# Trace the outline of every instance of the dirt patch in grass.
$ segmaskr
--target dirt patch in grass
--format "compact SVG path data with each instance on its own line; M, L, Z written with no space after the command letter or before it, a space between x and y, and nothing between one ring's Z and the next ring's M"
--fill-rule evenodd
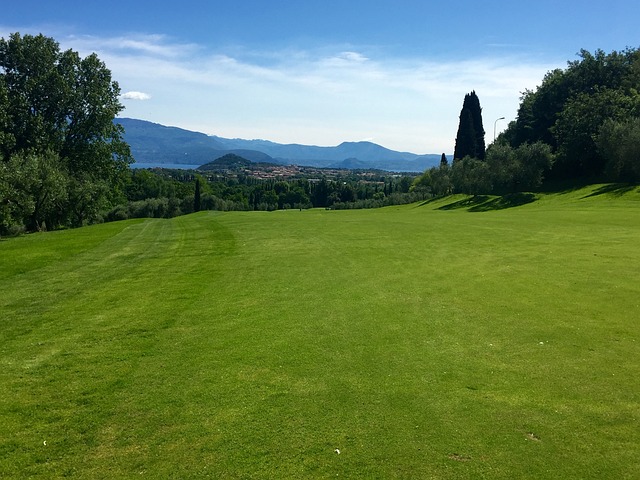
M464 455L456 453L448 454L448 458L455 461L462 462L468 462L472 460L471 457Z
M539 436L532 432L528 432L526 435L527 440L528 439L536 442L540 442L541 440Z

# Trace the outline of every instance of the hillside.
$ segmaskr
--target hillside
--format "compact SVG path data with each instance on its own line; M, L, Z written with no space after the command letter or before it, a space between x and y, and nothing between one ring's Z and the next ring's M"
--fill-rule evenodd
M640 479L640 360L638 320L640 291L640 202L639 188L604 185L539 196L527 205L474 213L462 195L426 203L372 210L251 212L206 212L169 219L130 220L12 238L0 242L0 365L0 423L0 475L4 478L245 478Z
M267 162L273 160L270 156L258 151L239 148L229 149L212 137L205 134L134 119L120 118L114 121L123 126L125 130L124 140L130 145L132 153L137 163L162 164L178 164L201 165L212 161L227 154L232 153L255 162Z
M392 171L423 172L426 168L439 164L440 154L419 155L411 153L394 151L370 142L346 142L334 147L324 147L293 144L280 144L264 140L229 139L186 130L175 127L169 127L145 121L127 118L120 118L115 120L125 128L124 138L131 147L133 155L137 163L152 164L181 164L202 165L230 153L236 154L253 162L262 162L320 167L335 166L348 159L352 163L357 160L358 168L368 168Z
M211 162L201 165L197 170L206 171L236 170L244 168L254 163L234 153L229 153L218 158ZM266 164L270 166L274 164Z

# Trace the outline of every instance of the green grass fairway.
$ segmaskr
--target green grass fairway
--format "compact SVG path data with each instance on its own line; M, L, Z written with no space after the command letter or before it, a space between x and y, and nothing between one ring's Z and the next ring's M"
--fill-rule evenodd
M570 192L542 195L533 200L452 197L419 205L355 211L204 212L170 220L136 220L0 240L0 478L217 478L640 479L640 189L595 186Z

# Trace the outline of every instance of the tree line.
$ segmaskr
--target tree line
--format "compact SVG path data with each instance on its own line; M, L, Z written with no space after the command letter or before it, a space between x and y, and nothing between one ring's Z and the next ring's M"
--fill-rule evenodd
M450 165L446 160L439 166L428 170L416 180L413 188L440 195L456 192L473 194L484 193L505 193L537 189L553 183L617 182L632 183L640 181L640 50L628 47L625 51L606 53L598 49L594 54L582 49L576 61L568 62L567 68L548 72L537 89L523 92L517 116L485 151L480 103L474 91L464 98L460 119L453 160Z
M301 178L285 180L263 180L247 175L209 175L205 172L169 169L132 169L123 183L123 196L118 204L103 214L103 220L108 221L142 217L171 217L201 210L240 211L258 210L267 211L286 209L329 208L333 209L372 208L390 205L411 203L426 198L421 192L410 192L414 176L404 175L381 174L365 181L356 174L345 171L344 175L333 178Z

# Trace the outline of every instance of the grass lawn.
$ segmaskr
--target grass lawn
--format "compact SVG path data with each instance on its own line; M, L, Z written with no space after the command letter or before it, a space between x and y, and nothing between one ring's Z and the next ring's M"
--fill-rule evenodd
M136 220L0 240L0 478L458 478L640 479L640 190L595 186L570 192L541 195L535 201L510 208L503 200L453 197L419 205L353 211L205 212L169 220Z

